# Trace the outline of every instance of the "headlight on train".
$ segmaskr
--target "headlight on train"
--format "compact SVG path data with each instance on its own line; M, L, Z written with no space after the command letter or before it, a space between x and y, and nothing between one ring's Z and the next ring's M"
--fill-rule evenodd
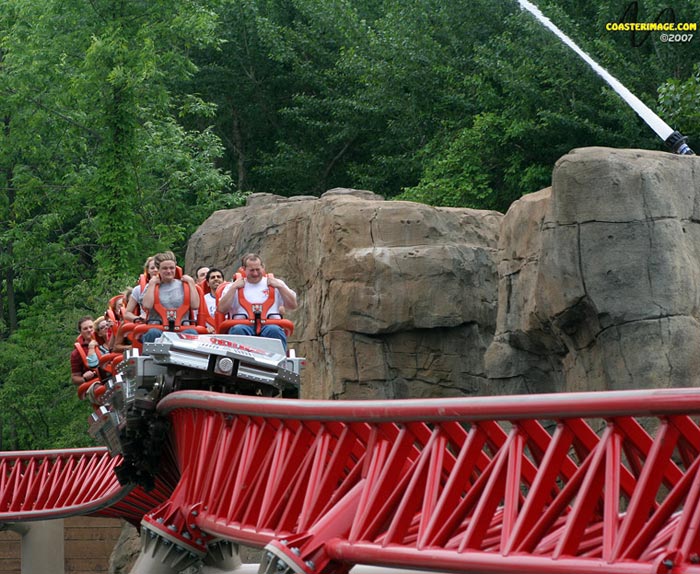
M234 362L231 358L227 357L223 357L218 360L215 371L220 374L231 375L234 367Z

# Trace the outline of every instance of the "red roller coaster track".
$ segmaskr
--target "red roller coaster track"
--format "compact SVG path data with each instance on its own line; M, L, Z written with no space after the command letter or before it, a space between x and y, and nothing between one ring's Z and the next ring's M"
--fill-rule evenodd
M156 483L156 487L148 493L142 489L120 486L113 469L120 463L120 457L111 457L105 448L85 448L81 449L34 451L0 452L0 522L18 522L59 518L76 515L91 515L124 518L137 526L146 512L166 500L177 480L171 466L164 466L162 475Z
M181 475L169 498L154 508L134 491L113 504L118 495L110 469L102 450L80 451L85 460L51 462L45 471L35 459L49 459L46 453L6 453L1 459L0 522L58 514L58 506L75 513L130 512L131 520L144 513L143 525L194 551L202 550L213 536L267 548L265 560L284 564L298 573L342 573L359 564L457 572L678 573L700 574L700 426L700 389L669 390L396 401L307 401L256 399L196 391L175 392L162 400L157 409L172 420L172 449ZM105 478L90 490L72 498L91 471ZM61 495L37 495L62 482ZM60 467L71 475L61 479L49 476ZM155 490L161 497L168 494L167 479Z

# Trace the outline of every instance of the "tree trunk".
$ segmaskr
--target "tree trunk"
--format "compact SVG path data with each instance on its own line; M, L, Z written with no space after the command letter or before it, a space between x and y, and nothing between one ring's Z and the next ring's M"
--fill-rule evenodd
M247 184L247 176L245 164L244 142L240 124L240 119L235 107L231 105L232 125L232 140L237 160L237 187L238 191L244 191Z

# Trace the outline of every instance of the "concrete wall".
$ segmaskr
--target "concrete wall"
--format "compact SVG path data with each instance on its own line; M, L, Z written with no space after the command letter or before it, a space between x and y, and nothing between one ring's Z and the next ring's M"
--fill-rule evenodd
M121 531L121 521L114 519L83 517L75 517L64 520L65 532L65 545L64 550L66 574L95 574L108 573L109 558ZM20 559L21 550L20 545L21 536L14 532L2 531L0 535L0 574L20 574L21 570Z

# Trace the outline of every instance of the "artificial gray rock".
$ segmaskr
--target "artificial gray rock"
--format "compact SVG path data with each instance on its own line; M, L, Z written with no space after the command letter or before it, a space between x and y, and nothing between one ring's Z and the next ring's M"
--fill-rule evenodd
M288 199L268 194L250 196L246 207L213 213L189 240L186 261L188 270L200 264L223 268L228 278L236 269L243 253L260 252L267 268L299 293L300 308L287 316L296 323L290 346L308 359L302 395L308 398L392 398L479 394L485 381L483 355L493 336L496 318L497 275L495 257L501 214L490 211L431 207L413 202L385 201L374 193L361 190L333 189L319 198Z
M123 522L119 538L111 554L108 567L109 574L129 574L141 551L141 543L137 529L131 523Z
M573 151L556 162L551 188L516 201L504 217L499 246L499 311L495 337L484 359L493 391L510 393L597 390L689 386L697 384L700 371L700 217L700 159L651 151L586 148Z

